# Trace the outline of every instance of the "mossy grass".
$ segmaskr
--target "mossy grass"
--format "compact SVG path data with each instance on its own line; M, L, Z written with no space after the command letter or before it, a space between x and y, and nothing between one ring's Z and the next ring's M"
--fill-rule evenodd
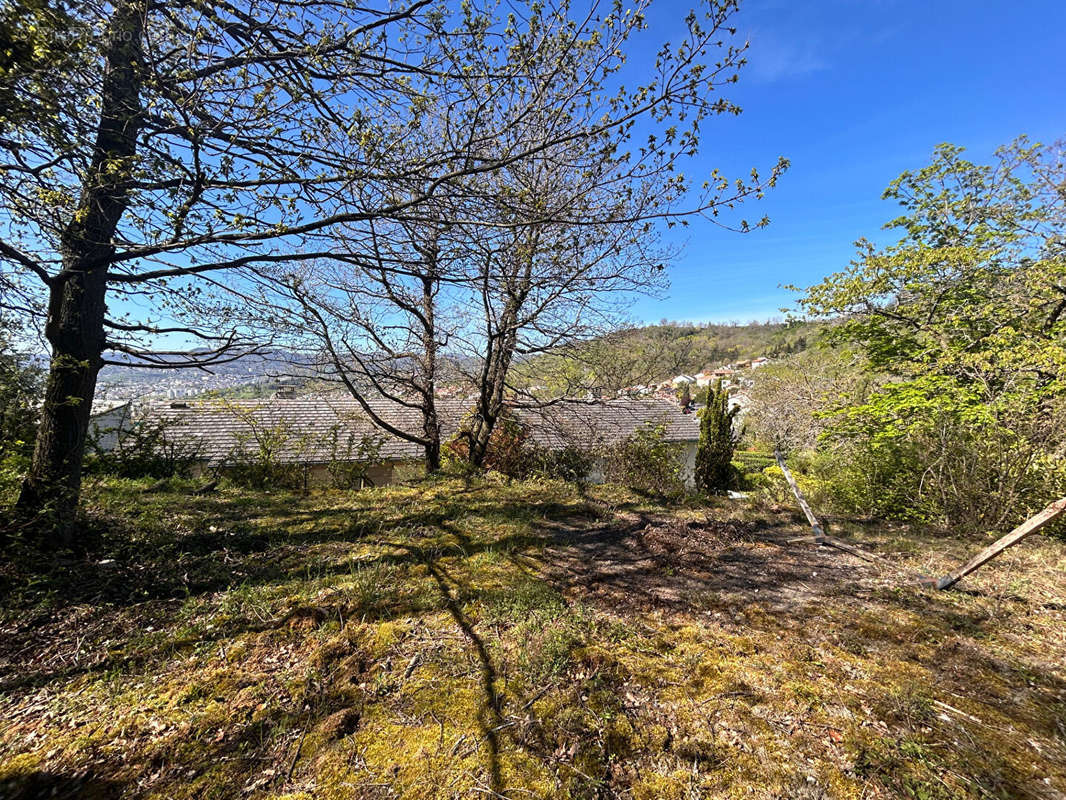
M144 482L99 480L87 488L91 541L79 551L4 564L0 682L0 797L301 798L669 798L1052 797L1066 792L1066 641L1062 640L1066 569L1061 543L1037 537L955 593L914 589L905 578L951 566L973 545L905 527L841 519L837 532L895 559L897 572L785 541L804 532L792 514L750 502L684 500L671 505L615 487L576 487L558 482L507 482L467 477L365 491L250 492L227 488L200 498L179 482L149 493Z

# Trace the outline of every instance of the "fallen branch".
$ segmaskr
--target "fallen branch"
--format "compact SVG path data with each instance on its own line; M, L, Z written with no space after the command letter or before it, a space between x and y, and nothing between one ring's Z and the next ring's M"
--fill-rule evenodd
M1066 511L1066 497L1052 503L1039 513L1033 516L985 549L959 569L941 578L922 578L920 584L927 586L933 586L939 590L950 588L963 578L993 559L1007 549L1040 529Z
M299 739L285 779L285 784L291 782L304 742L308 733L310 722L310 713L305 723L301 735Z
M818 544L835 548L854 555L859 558L868 562L882 562L885 560L880 557L862 550L833 537L826 535Z
M983 724L981 719L941 701L933 699L932 703L946 711L947 711L976 723Z
M827 538L824 530L802 494L785 461L780 449L775 449L775 457L790 487L814 532L816 542L821 543Z
M775 449L775 458L807 519L814 533L814 543L835 548L851 554L868 562L881 561L879 557L861 550L833 537L827 535L807 502L788 468L783 455L779 449ZM807 538L803 537L802 539L790 539L789 542L801 541Z

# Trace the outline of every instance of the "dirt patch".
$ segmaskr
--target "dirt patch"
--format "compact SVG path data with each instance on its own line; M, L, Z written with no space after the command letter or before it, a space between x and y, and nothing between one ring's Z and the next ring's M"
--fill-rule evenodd
M904 572L882 563L872 564L840 550L790 540L805 536L805 529L784 519L755 522L711 519L683 521L632 514L628 518L593 527L556 526L552 545L545 551L546 575L569 593L617 608L663 607L679 611L693 611L706 606L712 597L715 605L757 601L770 611L787 612L823 596L856 593L908 579Z

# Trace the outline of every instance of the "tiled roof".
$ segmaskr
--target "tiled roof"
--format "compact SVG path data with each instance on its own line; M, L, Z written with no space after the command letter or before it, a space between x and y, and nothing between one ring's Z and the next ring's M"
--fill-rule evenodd
M244 441L246 450L256 448L256 437L273 438L279 460L322 464L334 459L333 434L343 450L350 435L356 443L365 436L381 441L380 457L390 460L421 459L423 447L377 428L355 400L331 399L282 399L227 401L194 401L148 405L144 412L148 421L167 423L172 434L196 442L199 453L208 461L219 462L231 455ZM541 447L556 448L568 445L591 447L619 442L646 425L664 425L667 441L693 441L699 438L699 424L695 414L683 414L675 403L649 398L623 398L600 403L566 402L540 409L515 409L516 418L529 429L531 439ZM422 420L420 410L385 401L370 403L377 416L400 430L419 434ZM442 441L452 437L474 407L470 400L437 399L437 409L442 428Z
M554 449L570 445L588 448L620 442L645 426L664 426L664 440L673 442L694 441L699 438L699 421L697 415L683 413L676 402L652 398L621 398L598 403L580 403L566 402L539 409L517 409L516 414L529 431L531 439L540 446Z

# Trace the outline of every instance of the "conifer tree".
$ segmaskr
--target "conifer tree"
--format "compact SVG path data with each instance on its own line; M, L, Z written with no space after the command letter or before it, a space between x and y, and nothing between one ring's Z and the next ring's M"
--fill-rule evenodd
M714 388L708 390L706 407L700 412L701 429L695 465L695 481L700 490L709 494L719 494L734 486L735 474L731 461L738 438L733 429L733 421L737 408L729 409L728 394L720 379Z

